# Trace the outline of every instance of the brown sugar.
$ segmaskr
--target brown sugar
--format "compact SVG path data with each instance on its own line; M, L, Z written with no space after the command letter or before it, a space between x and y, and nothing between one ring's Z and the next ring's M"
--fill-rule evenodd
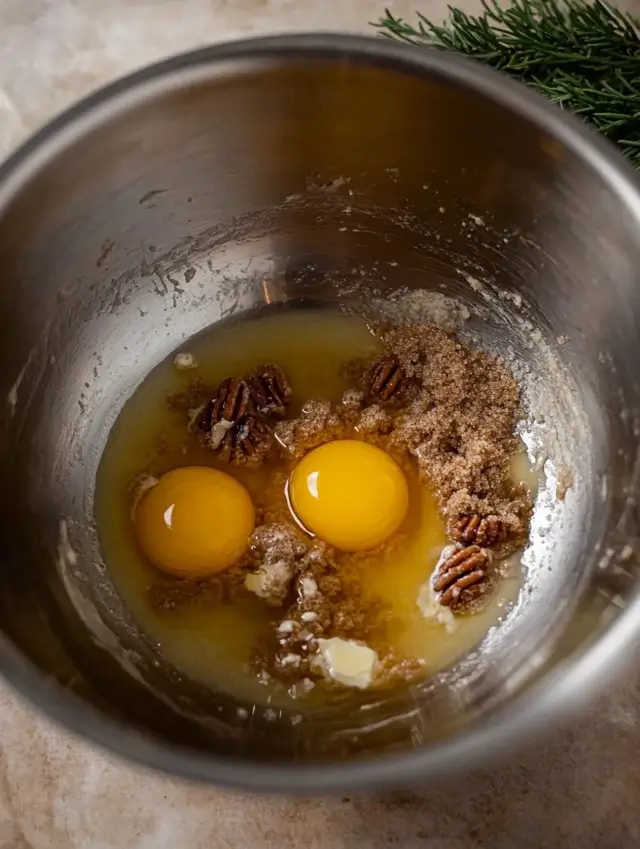
M293 458L298 458L311 449L336 439L344 438L347 432L347 427L343 418L334 410L329 402L324 400L313 400L306 403L299 418L280 422L276 424L274 432L276 440L288 455Z
M386 606L383 600L368 597L359 581L351 571L348 556L340 555L322 542L312 541L303 558L287 560L294 575L290 588L291 592L281 620L275 623L272 639L261 645L254 653L254 663L259 671L293 686L292 695L298 695L298 684L301 678L314 682L323 676L318 668L317 657L318 641L330 637L359 641L377 650L384 662L384 684L394 677L400 679L411 665L411 659L392 656L386 643L384 629ZM411 668L424 670L419 662Z
M150 607L157 612L167 612L180 609L188 606L193 607L215 608L218 604L232 604L243 591L245 576L250 565L248 561L243 561L232 568L212 577L195 580L178 578L168 575L159 574L152 583L147 586L145 594Z
M451 526L465 515L496 516L505 531L505 543L517 548L526 537L531 506L530 497L525 487L513 483L511 476L511 461L517 445L515 430L520 414L520 397L517 382L501 361L484 352L471 350L440 328L429 325L409 325L389 329L384 336L385 345L397 358L406 374L415 379L419 387L416 398L396 419L390 442L395 448L407 450L416 460L421 474L429 481Z
M307 551L307 545L293 525L282 523L260 525L250 537L249 548L258 567L257 571L250 573L245 580L246 587L271 606L281 606L290 592L292 582L299 569L299 562Z

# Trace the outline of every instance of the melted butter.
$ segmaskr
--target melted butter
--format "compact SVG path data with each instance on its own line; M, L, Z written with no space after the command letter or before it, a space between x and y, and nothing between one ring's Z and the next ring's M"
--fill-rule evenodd
M267 686L258 683L248 664L254 644L271 633L278 613L253 596L213 608L193 606L159 614L148 605L145 590L159 575L141 555L134 539L131 518L131 482L141 471L157 476L170 469L186 465L208 465L233 473L248 489L254 499L264 495L268 478L264 470L235 469L219 462L211 451L198 447L186 432L184 418L167 407L167 395L183 390L196 375L214 386L230 375L243 375L262 362L276 362L285 370L293 390L291 414L296 415L305 401L315 397L337 402L348 385L342 375L342 366L352 359L371 359L379 352L379 344L362 320L333 311L289 310L214 328L181 348L199 363L197 371L176 369L173 354L144 380L116 421L104 451L97 480L96 513L104 558L118 592L144 631L157 642L165 659L194 680L259 703L283 698ZM456 618L458 626L453 633L422 615L417 604L418 592L432 572L446 539L444 525L433 496L409 473L410 509L399 545L392 545L382 554L362 556L356 567L369 592L383 598L389 606L388 633L391 642L401 655L424 658L430 674L451 664L478 644L516 596L520 584L517 563L482 613ZM517 455L514 478L527 480L528 466Z
M491 598L487 606L479 612L466 616L455 616L455 629L448 631L444 623L423 615L418 604L421 590L432 574L444 546L450 543L446 536L445 527L436 500L426 487L418 483L417 478L410 479L412 512L406 538L398 547L391 547L384 555L360 561L361 579L371 594L387 600L391 608L388 631L391 644L404 656L423 658L426 662L425 671L434 673L450 665L480 642L489 629L496 623L516 596L520 586L520 573L517 561Z
M511 465L511 476L516 483L522 483L529 491L534 499L536 496L540 482L540 469L532 465L527 455L525 446L521 443L519 450L514 455Z

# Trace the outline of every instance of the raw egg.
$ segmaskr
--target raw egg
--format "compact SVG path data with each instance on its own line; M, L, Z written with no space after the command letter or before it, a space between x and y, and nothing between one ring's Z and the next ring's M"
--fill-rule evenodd
M163 570L180 577L201 577L221 571L233 565L245 551L255 524L255 513L249 493L241 484L229 475L211 468L194 466L175 469L164 474L155 485L144 494L134 513L134 528L139 545L151 562Z
M395 460L384 451L367 443L353 440L340 440L325 444L307 454L294 469L289 480L289 498L293 512L306 529L328 543L343 551L360 551L376 547L388 539L401 525L409 507L409 493L405 475Z

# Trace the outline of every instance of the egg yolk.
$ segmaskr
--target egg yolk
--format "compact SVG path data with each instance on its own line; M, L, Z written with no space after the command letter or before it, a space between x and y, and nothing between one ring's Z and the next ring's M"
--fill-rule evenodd
M240 483L225 473L206 467L183 467L166 473L142 498L135 511L134 528L139 545L151 562L161 569L177 576L187 577L206 576L223 570L233 565L246 549L255 524L255 513L249 493Z
M408 510L409 498L407 481L399 465L384 451L367 443L351 440L340 440L325 444L307 454L294 469L289 480L289 499L295 515L307 530L339 549L352 552L372 548L384 542L399 528Z

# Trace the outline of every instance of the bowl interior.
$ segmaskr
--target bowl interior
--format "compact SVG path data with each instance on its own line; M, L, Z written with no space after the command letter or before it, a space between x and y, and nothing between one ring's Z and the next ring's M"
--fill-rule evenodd
M350 49L227 48L187 57L98 99L56 127L6 168L0 197L1 351L3 510L1 620L8 647L74 695L67 705L70 724L82 704L152 740L162 751L177 750L216 765L229 762L314 765L432 746L497 714L603 635L635 593L635 503L639 385L633 355L640 328L638 199L634 205L584 145L536 105L519 105L515 91L454 61L350 40ZM463 317L458 329L465 338L506 358L521 381L527 414L521 433L545 471L526 559L526 581L517 603L477 651L427 685L346 716L321 710L301 724L283 710L275 721L257 709L250 725L240 719L233 698L202 687L166 664L118 600L101 556L92 512L96 471L112 423L145 374L186 340L213 323L288 304L366 306L391 299L424 318Z

